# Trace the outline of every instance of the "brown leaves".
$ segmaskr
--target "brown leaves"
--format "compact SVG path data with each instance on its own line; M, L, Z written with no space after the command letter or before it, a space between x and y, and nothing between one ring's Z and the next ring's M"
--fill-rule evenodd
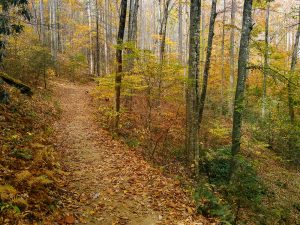
M155 168L145 161L141 154L128 148L120 142L112 139L109 133L98 128L93 118L93 111L88 104L89 100L81 86L67 85L61 86L59 91L63 93L61 100L63 110L62 119L58 125L56 134L57 136L58 150L64 152L64 160L63 164L69 172L66 176L68 184L65 188L63 206L61 214L71 211L74 218L82 223L91 224L103 224L107 225L116 224L165 224L167 225L176 224L181 221L185 221L185 224L190 224L195 220L202 220L202 218L197 217L193 211L194 205L190 198L189 193L180 188L180 181L163 176L161 171ZM64 216L62 222L66 225L66 219Z
M92 154L94 159L102 159L98 161L94 160L89 162L89 167L85 166L85 159L82 157L82 164L76 162L77 168L81 173L73 173L75 177L74 181L78 180L77 176L83 177L85 176L90 177L80 184L82 192L80 202L85 202L92 206L93 202L97 202L96 211L92 216L103 215L104 220L111 217L119 216L128 218L132 220L133 215L144 217L143 214L158 214L154 217L163 224L175 224L176 221L189 218L190 222L192 217L196 218L195 207L188 193L180 188L180 181L163 176L160 170L152 167L139 155L124 146L116 141L111 140L105 133L101 133L102 140L101 149L97 146L90 150L88 155ZM91 181L97 177L96 173L101 176L100 183ZM87 187L93 192L88 194L83 187ZM90 198L86 198L82 201L82 196L90 196ZM89 158L88 156L80 155L83 157ZM126 208L126 213L122 211Z
M58 224L63 225L71 224L75 224L75 217L71 214L67 214L65 217L58 221Z
M75 223L75 219L73 215L67 215L65 218L65 223L68 224L74 224Z
M0 221L10 221L9 224L29 224L35 223L32 218L37 218L46 222L50 214L56 207L54 200L58 199L57 182L61 176L54 171L58 157L54 153L49 137L51 133L51 125L56 115L55 108L51 101L46 101L43 97L41 93L37 92L33 99L29 99L16 93L12 93L12 100L10 104L5 106L1 105L1 113L2 119L0 123L0 187L4 185L9 185L16 190L14 196L9 197L6 190L1 201L8 207L0 212ZM8 213L13 210L19 213ZM28 218L31 218L29 223Z

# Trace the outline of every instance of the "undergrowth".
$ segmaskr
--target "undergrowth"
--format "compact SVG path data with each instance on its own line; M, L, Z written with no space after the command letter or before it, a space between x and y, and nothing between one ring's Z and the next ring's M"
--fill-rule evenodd
M299 224L290 214L292 210L286 206L280 205L274 206L266 202L278 201L275 196L275 192L270 188L258 174L254 163L250 161L250 158L240 155L238 158L238 167L229 181L229 171L231 160L230 148L220 148L222 149L207 150L202 172L207 178L207 182L203 182L197 185L194 197L197 203L197 211L207 217L218 217L221 224L271 224Z
M52 214L53 210L58 207L58 185L62 173L58 161L59 155L55 151L50 138L53 132L52 123L59 115L59 110L58 105L53 103L51 99L51 93L48 91L36 90L34 95L31 99L20 94L17 90L7 87L11 97L11 102L6 105L0 105L1 116L0 121L0 132L1 130L0 143L1 148L0 155L0 224L30 224Z

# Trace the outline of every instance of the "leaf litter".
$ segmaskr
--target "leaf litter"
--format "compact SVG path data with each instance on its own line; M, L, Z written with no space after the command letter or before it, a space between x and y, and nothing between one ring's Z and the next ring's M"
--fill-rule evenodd
M57 224L76 224L119 225L124 224L137 225L168 224L210 224L207 219L197 215L190 191L182 189L177 180L163 176L160 170L153 167L137 152L118 141L113 139L108 132L99 128L96 121L92 99L87 90L93 89L93 85L78 85L61 82L56 82L55 93L60 102L62 110L62 116L55 126L56 134L56 148L63 156L62 164L65 171L65 184L63 188L65 192L62 201L63 208Z

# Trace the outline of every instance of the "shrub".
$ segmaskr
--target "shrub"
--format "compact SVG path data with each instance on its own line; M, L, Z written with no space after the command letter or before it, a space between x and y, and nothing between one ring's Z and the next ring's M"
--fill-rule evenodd
M226 224L230 224L234 221L234 216L227 202L225 201L212 190L212 186L207 184L205 185L199 185L196 190L194 196L197 202L197 212L207 217L217 217L219 218L221 223Z
M237 166L231 179L228 179L231 160L230 148L223 148L213 151L207 151L205 161L203 167L208 178L208 184L204 185L199 185L196 192L195 197L198 204L198 211L209 216L219 217L223 223L236 223L240 219L239 214L241 209L245 208L254 212L253 214L258 216L257 221L262 221L261 214L255 213L259 211L267 213L263 206L261 205L262 201L262 197L266 194L266 189L257 175L254 167L248 160L241 156L238 155Z

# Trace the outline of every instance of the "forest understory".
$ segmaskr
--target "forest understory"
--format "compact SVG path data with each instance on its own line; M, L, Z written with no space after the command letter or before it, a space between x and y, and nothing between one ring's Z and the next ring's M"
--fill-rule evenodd
M2 203L0 217L1 224L97 224L101 225L120 224L144 225L159 224L221 224L220 218L206 218L197 213L195 198L195 185L178 161L168 162L168 170L160 160L156 162L143 155L141 150L128 145L122 136L118 137L100 127L101 123L97 122L99 115L97 110L98 100L92 96L96 86L94 82L86 84L75 83L59 79L51 82L50 91L42 91L32 100L20 95L13 99L9 106L1 106L5 112L1 118L1 123L2 134L0 139L2 147L1 158L1 195ZM293 168L288 169L287 165L269 149L256 147L255 151L246 151L245 156L255 164L259 177L264 181L269 193L262 203L277 210L283 220L299 219L297 204L300 199L300 174ZM246 208L240 211L241 220L256 222L250 219L252 213ZM202 204L210 204L206 199ZM180 170L180 174L173 173ZM14 149L11 153L8 149Z
M152 166L149 162L145 161L140 153L130 148L120 141L113 139L108 131L102 130L96 120L96 109L93 98L90 93L95 88L95 84L76 84L61 80L51 82L51 91L47 91L42 99L35 100L43 105L43 111L36 112L37 108L33 107L28 99L25 104L14 99L9 107L3 107L5 112L1 119L1 127L4 131L0 139L2 144L1 171L1 182L6 183L0 186L1 198L6 201L1 204L0 224L99 224L103 225L116 224L148 225L153 224L210 224L209 220L196 213L195 204L191 196L191 190L182 187L179 181L163 175L161 170ZM13 153L6 152L11 148L16 149ZM41 129L40 134L32 131L37 129ZM32 128L32 120L37 120ZM56 122L52 119L60 118Z

